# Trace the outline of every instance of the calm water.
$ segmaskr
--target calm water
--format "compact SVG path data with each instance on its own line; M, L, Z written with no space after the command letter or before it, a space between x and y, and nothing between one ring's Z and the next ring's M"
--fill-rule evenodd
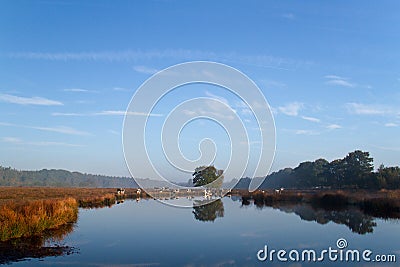
M130 201L108 208L88 210L80 210L79 219L73 230L62 240L52 241L57 244L75 247L75 254L59 256L12 263L13 266L193 266L340 266L347 266L352 264L326 261L322 263L287 262L269 261L261 262L257 260L257 252L266 245L271 249L284 249L288 251L295 249L313 249L318 252L329 247L336 249L336 241L340 238L345 238L348 243L347 249L372 250L374 254L395 254L398 262L400 258L400 225L398 220L383 220L368 216L357 210L349 210L331 211L316 209L306 205L281 205L274 207L264 207L242 202L240 198L226 198L221 201L214 202L210 205L191 209L171 207L153 200ZM367 263L360 262L351 266L398 266L400 263Z

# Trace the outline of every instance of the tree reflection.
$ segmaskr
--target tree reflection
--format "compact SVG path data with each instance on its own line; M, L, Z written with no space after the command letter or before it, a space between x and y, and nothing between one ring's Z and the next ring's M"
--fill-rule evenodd
M42 258L50 256L58 256L69 255L75 252L74 248L66 246L62 246L56 245L50 246L49 243L61 242L68 234L72 232L74 228L74 223L64 225L57 229L45 231L42 235L28 238L20 238L2 242L0 242L0 264L11 264L12 262L16 262L24 260L28 258Z
M358 207L352 206L342 207L342 206L337 209L320 205L304 203L276 202L271 203L263 201L260 199L251 199L248 197L242 197L242 205L249 205L252 203L258 208L271 207L287 213L293 213L299 216L303 220L310 221L314 221L320 224L326 224L330 222L345 225L353 232L361 235L373 232L376 226L375 217L367 214Z
M196 200L193 206L193 211L192 211L194 215L196 220L207 222L213 222L216 218L225 216L224 215L224 209L223 202L220 199L212 201L206 200Z
M345 209L339 210L327 210L325 209L312 207L311 205L300 204L292 207L292 211L296 214L303 220L314 221L320 224L325 224L329 222L333 222L337 224L345 225L353 232L360 234L372 233L374 229L373 228L377 225L373 217L365 214L359 209L355 207L349 207Z

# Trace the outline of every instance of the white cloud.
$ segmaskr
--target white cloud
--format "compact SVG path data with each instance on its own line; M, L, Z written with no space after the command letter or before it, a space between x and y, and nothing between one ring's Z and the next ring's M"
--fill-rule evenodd
M85 145L76 144L61 142L42 141L41 141L37 142L26 142L23 144L38 146L59 146L76 147L84 147Z
M227 99L223 97L216 95L208 91L205 92L206 96L207 96L214 99L218 100L226 104L227 105L229 105L229 103Z
M104 111L89 113L61 113L57 112L50 114L53 116L78 116L76 117L83 116L122 116L126 115L135 116L141 116L160 117L164 115L162 114L151 113L137 112L132 111L128 112L123 110L108 110Z
M328 84L332 85L336 85L346 87L355 87L355 84L349 82L345 80L341 80L335 79L337 80L332 80L325 82Z
M327 79L342 80L347 80L347 78L335 75L327 75L323 77Z
M87 114L79 113L63 113L55 112L50 115L55 116L87 116Z
M271 80L260 80L259 83L263 85L267 88L270 89L270 88L274 89L279 88L284 88L288 86L285 83L277 81Z
M68 92L88 92L90 91L86 89L74 88L66 88L68 89L63 89L63 91Z
M327 126L326 127L326 128L331 130L340 129L343 127L337 124L331 124Z
M75 144L60 142L44 141L30 142L26 142L19 138L13 137L3 137L1 140L2 142L15 144L20 145L24 145L43 146L60 146L77 147L81 147L84 145Z
M107 111L102 111L97 113L93 113L93 115L109 115L114 116L112 115L122 116L126 115L131 116L146 116L159 117L163 116L162 114L148 113L131 111L115 110L105 110Z
M157 69L144 66L134 66L133 69L137 72L145 74L154 74L160 71Z
M346 106L349 112L353 114L362 115L382 115L390 113L392 113L394 112L389 109L390 108L373 105L369 105L357 103L347 103Z
M399 125L395 123L387 123L386 122L385 127L398 127Z
M308 121L319 123L320 121L320 119L312 117L304 116L301 117L301 118Z
M113 130L109 129L108 132L114 135L120 135L120 132Z
M22 143L22 140L18 138L14 137L3 137L2 140L2 142L11 143Z
M133 90L126 88L118 87L114 87L113 90L115 91L126 92L130 92Z
M192 110L182 110L182 113L187 116L194 117L204 116L206 117L217 118L225 120L233 120L234 116L225 109L221 109L221 105L215 105L215 101L210 101L210 103L207 103L209 107L208 111L203 109L204 108L196 108ZM232 111L236 113L234 110Z
M320 134L312 130L306 130L298 129L300 130L295 130L295 134L298 135L317 135Z
M375 145L371 145L371 146L382 150L393 151L400 152L400 148L392 147L379 146Z
M23 105L36 105L51 106L64 105L61 102L40 97L22 97L13 95L5 94L0 94L0 101L16 104Z
M44 127L32 126L28 127L27 125L27 128L30 128L45 131L60 133L64 134L75 135L90 135L88 132L80 131L73 128L68 127L64 126L50 127Z
M290 116L298 116L299 111L303 108L304 104L302 103L297 102L293 102L293 103L286 104L285 106L278 107L278 109L280 112Z
M294 69L305 66L306 67L312 65L313 62L288 58L285 58L262 54L256 55L242 55L230 52L224 54L211 52L211 51L192 50L176 49L168 49L164 50L136 50L114 51L92 52L62 53L24 52L10 53L6 55L11 58L15 58L33 60L71 61L95 61L126 62L147 60L154 59L160 59L171 58L181 60L193 60L198 59L207 60L236 62L265 68L269 68L285 70Z
M90 133L82 131L77 130L73 128L64 126L47 127L39 126L33 126L23 125L4 123L0 123L0 125L5 126L23 128L32 129L44 131L60 133L64 134L75 135L90 135Z
M331 85L336 85L346 87L354 87L357 85L354 83L349 82L349 79L347 78L335 75L327 75L323 77L329 80L325 83Z
M189 110L182 110L182 112L184 115L191 116L195 116L197 113L195 111Z

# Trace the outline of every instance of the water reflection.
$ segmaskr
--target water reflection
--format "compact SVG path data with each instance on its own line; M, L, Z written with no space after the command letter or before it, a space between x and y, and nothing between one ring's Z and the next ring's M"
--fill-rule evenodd
M211 222L215 221L216 218L221 217L221 219L224 215L224 207L223 202L219 199L211 202L208 200L195 200L193 205L193 209L192 213L193 213L196 220L207 222Z
M309 221L314 221L320 224L326 224L330 222L333 222L337 224L346 225L352 232L363 235L368 233L372 233L374 229L377 225L373 216L367 214L358 207L350 206L345 207L341 206L336 208L331 206L328 207L319 205L315 203L295 203L281 202L267 203L261 199L252 199L245 197L241 197L242 206L247 206L253 203L257 208L262 209L265 207L272 207L273 209L277 209L286 213L293 213L299 216L302 220Z
M44 232L41 236L37 236L29 238L22 238L1 242L0 243L0 264L8 264L15 262L23 261L29 258L42 258L52 256L56 257L58 256L69 255L78 252L73 247L63 246L59 244L70 233L74 230L74 223L64 225L57 229Z

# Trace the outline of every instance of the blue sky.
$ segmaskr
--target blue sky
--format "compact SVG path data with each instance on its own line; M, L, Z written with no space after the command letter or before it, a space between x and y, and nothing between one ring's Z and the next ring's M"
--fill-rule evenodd
M396 1L247 1L121 1L116 5L109 1L65 1L2 1L0 11L0 165L24 169L58 168L111 175L128 175L123 156L121 139L123 115L133 94L141 84L157 71L178 63L195 60L209 60L227 64L245 73L259 86L273 110L276 127L276 155L272 170L297 166L301 161L312 160L322 157L330 160L345 156L348 152L358 149L370 151L375 160L375 165L400 165L400 15L400 2ZM182 90L182 99L194 97L216 96L234 102L232 96L216 88L196 86L196 90ZM215 125L193 131L188 126L182 149L189 158L196 157L190 138L198 140L206 136ZM177 99L172 95L158 109L163 116ZM225 136L223 132L215 139ZM164 120L162 116L153 120Z

